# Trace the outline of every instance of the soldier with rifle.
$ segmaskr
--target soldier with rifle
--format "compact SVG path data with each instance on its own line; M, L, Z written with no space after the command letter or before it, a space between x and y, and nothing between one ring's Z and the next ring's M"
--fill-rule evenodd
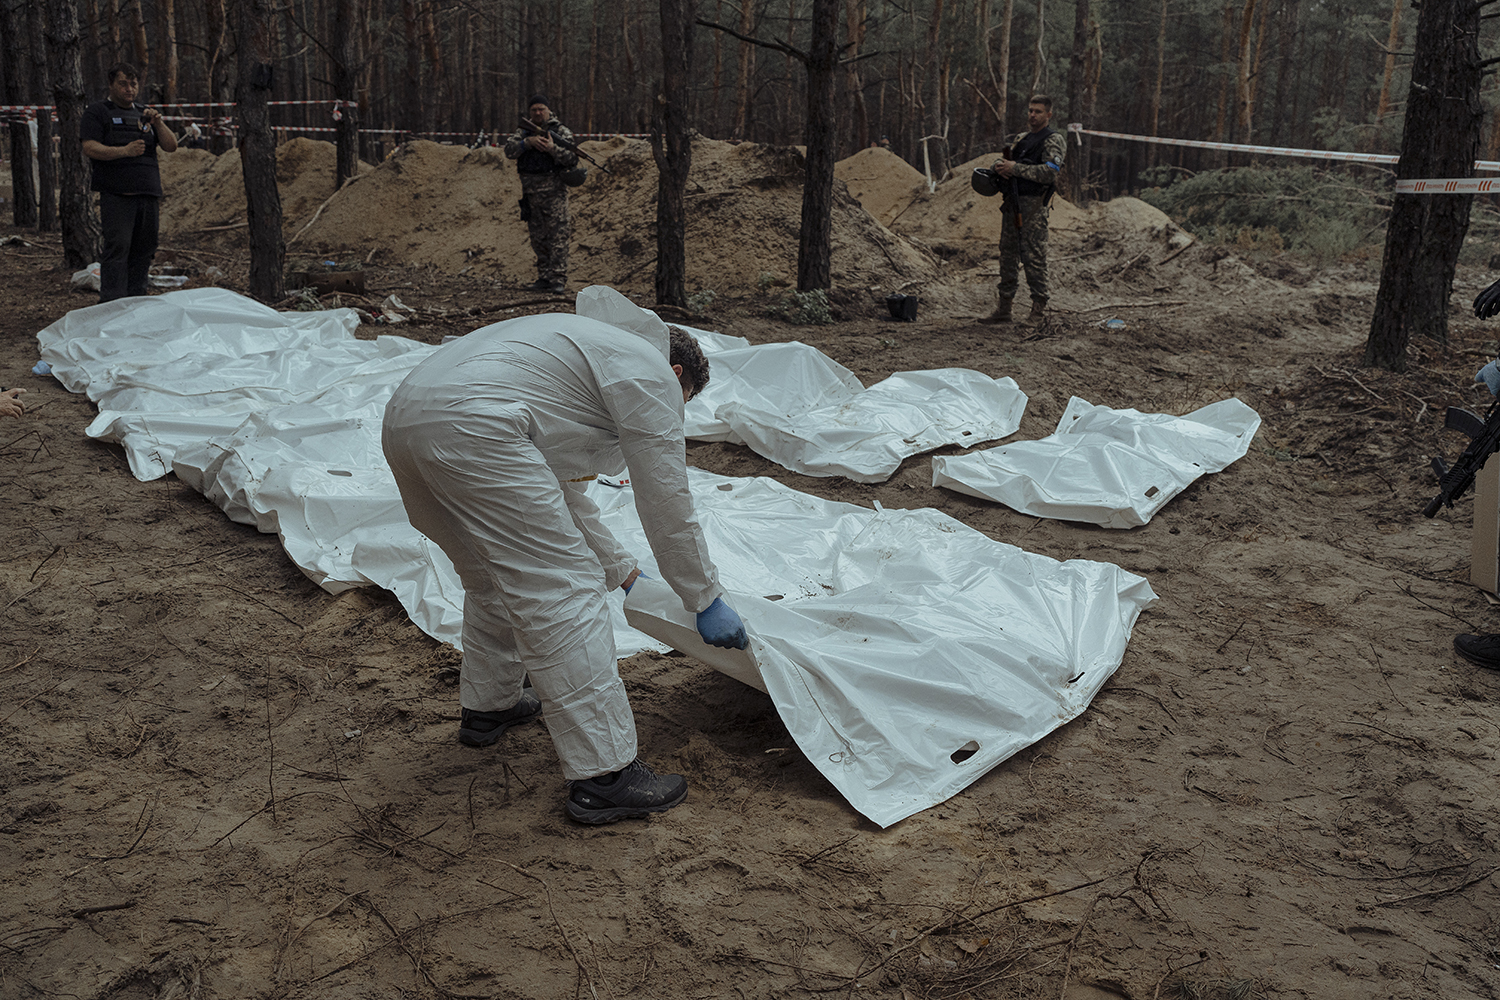
M1050 297L1046 256L1050 202L1064 161L1066 145L1063 135L1050 127L1053 100L1045 94L1037 94L1028 102L1028 131L1014 136L992 168L1004 197L1000 247L1000 277L996 310L979 322L992 324L1011 322L1013 300L1019 289L1019 268L1024 266L1031 297L1031 321L1041 320Z
M571 133L551 111L543 95L532 96L522 127L509 137L505 145L505 156L516 161L522 187L521 214L528 224L531 244L536 256L538 279L529 288L561 294L566 288L571 227L568 210L567 186L581 182L581 171L577 169L579 155Z
M1451 508L1455 500L1472 487L1477 475L1491 455L1500 450L1500 402L1491 406L1487 419L1480 421L1477 416L1464 410L1450 407L1445 420L1446 427L1465 431L1473 440L1450 468L1440 458L1432 461L1440 480L1440 492L1422 512L1431 518L1445 505ZM1455 651L1465 659L1483 668L1500 670L1500 633L1460 634L1454 640ZM1478 295L1472 305L1477 318L1486 319L1500 313L1500 281L1496 281ZM1493 396L1500 397L1500 360L1489 362L1476 373L1475 382L1483 383Z

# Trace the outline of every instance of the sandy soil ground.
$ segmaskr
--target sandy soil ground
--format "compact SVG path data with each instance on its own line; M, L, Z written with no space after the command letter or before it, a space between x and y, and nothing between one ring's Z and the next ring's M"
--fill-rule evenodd
M385 592L323 593L292 567L273 538L234 523L177 480L134 481L119 449L83 437L94 407L30 371L37 329L91 298L69 292L52 235L0 247L0 383L27 387L31 413L0 431L0 997L562 997L1203 998L1452 998L1500 996L1500 809L1495 795L1500 679L1453 656L1453 634L1500 627L1500 617L1467 581L1471 501L1430 521L1419 513L1434 491L1427 457L1462 445L1439 425L1444 405L1488 403L1469 378L1500 330L1458 310L1490 276L1461 273L1450 346L1416 345L1410 375L1357 369L1373 288L1374 263L1252 259L1195 244L1124 203L1091 213L1063 212L1054 235L1058 309L1039 327L985 328L970 318L989 305L994 250L983 240L901 240L923 267L923 315L908 325L887 319L876 287L841 285L833 325L797 328L765 317L766 292L722 293L705 324L760 342L803 339L873 382L897 370L960 365L1015 379L1032 398L1018 438L1049 434L1069 397L1178 414L1235 394L1265 420L1248 457L1193 486L1142 528L1125 532L1036 519L930 486L930 461L917 456L880 486L802 477L728 444L690 444L690 461L720 474L768 476L810 493L867 506L936 507L997 539L1054 557L1108 560L1148 577L1161 600L1143 614L1121 668L1087 713L942 805L881 831L855 813L796 750L767 698L683 656L644 654L622 662L647 758L690 777L688 803L650 821L586 830L563 818L563 785L544 729L525 726L488 751L456 744L456 654L420 634ZM403 333L430 341L517 313L566 307L513 289L518 277L449 259L323 236L318 251L368 256L369 303L394 292L419 312ZM242 234L178 229L160 260L245 279ZM518 222L503 216L492 228L515 245Z

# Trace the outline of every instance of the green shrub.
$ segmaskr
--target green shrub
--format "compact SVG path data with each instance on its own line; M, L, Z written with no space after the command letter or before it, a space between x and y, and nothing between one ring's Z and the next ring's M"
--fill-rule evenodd
M781 297L779 301L766 309L769 316L797 325L824 325L834 322L826 292L820 288L805 293L795 290L790 290Z
M704 289L688 297L686 307L689 313L696 318L703 318L707 316L717 296L715 291L711 289Z
M1391 199L1391 181L1306 166L1286 167L1253 167L1217 169L1193 174L1175 167L1156 167L1142 176L1154 186L1142 192L1141 198L1161 210L1204 241L1237 245L1240 249L1276 252L1284 249L1317 257L1334 257L1382 239Z

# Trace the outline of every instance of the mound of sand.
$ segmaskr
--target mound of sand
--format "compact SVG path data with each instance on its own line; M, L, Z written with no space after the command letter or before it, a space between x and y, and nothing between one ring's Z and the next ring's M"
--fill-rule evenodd
M929 193L924 184L917 186L908 205L894 217L890 224L894 232L935 245L974 240L998 243L1001 225L1001 196L983 197L972 189L970 179L974 168L991 166L999 154L990 153L979 156L955 168L946 180L940 183L935 191ZM1052 230L1075 230L1085 225L1082 211L1058 194L1052 200L1048 227Z
M161 208L161 228L164 235L195 231L244 222L246 205L241 160L236 151L217 156L204 150L182 149L159 157L164 196ZM277 177L283 216L283 232L293 236L335 191L336 147L328 142L299 137L277 146ZM374 169L367 164L361 164L362 172Z
M835 177L845 183L850 193L873 218L888 227L925 187L925 176L887 148L869 147L835 164Z
M303 238L304 245L363 254L382 245L402 259L457 271L471 270L514 284L534 279L534 256L516 206L520 193L519 176L497 149L470 150L418 141L406 145L382 165L338 193ZM711 289L723 295L757 292L765 275L793 281L798 251L804 158L796 148L695 139L687 193L687 280L690 291ZM570 202L574 233L569 277L574 285L599 282L626 289L648 288L654 277L657 173L648 142L618 138L582 146L609 170L590 169L586 183L572 192ZM902 282L935 278L939 261L881 226L836 180L834 205L832 270L835 287L885 289Z

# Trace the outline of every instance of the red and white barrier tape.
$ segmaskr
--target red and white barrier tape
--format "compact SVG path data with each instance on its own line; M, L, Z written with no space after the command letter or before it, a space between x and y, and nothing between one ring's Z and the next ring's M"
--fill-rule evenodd
M1426 179L1398 180L1396 186L1396 194L1431 194L1500 193L1500 179L1470 179Z
M1159 144L1267 155L1275 155L1324 159L1347 162L1393 165L1399 162L1399 156L1389 155L1262 146L1154 137L1087 129L1079 123L1068 123L1069 132L1112 138ZM1500 161L1481 161L1475 163L1475 169L1500 172ZM1428 181L1427 183L1446 183L1443 181Z

